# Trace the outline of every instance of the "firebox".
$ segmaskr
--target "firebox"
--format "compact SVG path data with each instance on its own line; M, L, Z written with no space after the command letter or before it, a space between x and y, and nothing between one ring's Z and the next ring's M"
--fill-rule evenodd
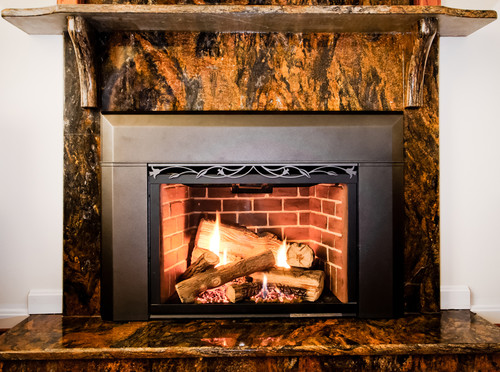
M402 314L403 186L402 116L397 114L382 115L302 114L227 114L104 115L102 120L103 236L103 318L118 320L205 317L277 317L336 316L393 317Z
M357 164L293 165L174 165L156 164L149 166L150 258L150 310L153 315L217 314L221 315L236 314L268 315L275 314L355 314L357 253L356 230ZM196 305L190 306L175 306L180 303ZM259 262L254 266L249 266L252 261Z

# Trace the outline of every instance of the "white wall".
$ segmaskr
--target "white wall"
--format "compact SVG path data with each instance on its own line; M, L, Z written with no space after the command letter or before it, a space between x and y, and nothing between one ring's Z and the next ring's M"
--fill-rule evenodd
M0 18L0 241L0 317L27 314L27 295L30 290L43 290L53 294L62 291L62 220L63 152L63 53L61 36L29 36ZM12 7L33 7L53 5L55 1L0 0L0 9ZM53 311L61 311L61 303L57 304Z
M441 284L449 286L464 285L470 287L472 310L492 321L500 324L500 114L500 19L466 38L442 38L440 53L440 125L441 167ZM447 0L442 5L460 8L493 9L500 13L500 0Z
M62 38L58 36L29 36L1 19L0 25L0 172L2 179L0 184L0 316L27 314L27 295L30 290L62 291L62 232L63 80ZM500 228L500 135L500 120L496 111L500 104L500 20L466 38L441 38L441 118L441 225L442 235L441 256L442 286L469 286L472 293L472 309L500 324L500 245L498 235ZM500 1L476 0L444 0L443 5L462 8L469 7L500 10ZM54 4L56 0L0 0L0 9L11 7L34 7ZM29 181L21 181L22 177L27 177Z

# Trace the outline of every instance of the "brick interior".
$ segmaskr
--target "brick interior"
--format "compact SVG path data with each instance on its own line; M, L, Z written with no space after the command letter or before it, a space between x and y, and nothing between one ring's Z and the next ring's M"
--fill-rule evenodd
M271 194L233 194L230 187L193 187L177 184L162 184L160 193L162 229L162 255L161 260L164 272L161 295L164 302L175 293L175 280L187 267L189 248L196 233L197 225L202 217L215 219L215 212L219 212L223 223L242 225L258 233L268 231L290 241L303 242L308 244L314 249L324 268L328 288L343 302L347 302L347 222L347 186L340 184L322 184L304 187L274 187Z

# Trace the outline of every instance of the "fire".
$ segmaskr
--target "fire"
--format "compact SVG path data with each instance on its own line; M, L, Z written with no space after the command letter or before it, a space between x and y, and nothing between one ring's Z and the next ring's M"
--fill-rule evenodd
M262 287L261 292L262 298L265 299L267 298L268 292L267 281L267 277L264 273Z
M289 287L283 286L279 287L276 283L268 283L268 279L266 274L263 274L262 279L262 283L260 291L256 294L250 297L250 300L256 303L260 303L264 302L269 303L294 303L301 302L304 296L305 292L303 293L297 292L297 290Z
M227 254L227 249L225 246L221 255L220 232L220 217L218 211L216 214L216 220L212 234L210 238L209 245L209 250L219 256L220 260L219 264L215 266L219 266L224 265L228 263Z
M290 268L290 267L287 262L287 248L286 239L285 239L279 249L277 253L277 260L276 265L277 267Z

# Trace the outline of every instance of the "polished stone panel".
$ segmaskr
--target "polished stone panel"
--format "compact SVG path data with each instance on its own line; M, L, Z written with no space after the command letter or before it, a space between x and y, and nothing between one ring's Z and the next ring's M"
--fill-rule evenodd
M403 110L402 100L404 63L402 49L393 46L402 44L403 35L245 33L176 33L154 32L130 33L111 33L103 38L102 107L103 111L212 111L216 110L299 111L385 111Z
M335 319L228 320L160 321L121 323L105 322L98 317L68 317L45 315L32 316L0 337L0 365L7 370L33 370L37 367L51 367L56 370L94 366L99 369L142 370L159 367L219 368L223 370L243 370L247 368L261 370L300 370L304 368L380 368L405 371L426 368L432 370L497 370L500 366L500 329L469 311L445 311L430 315L409 315L400 319L385 320Z
M439 67L438 60L439 38L434 43L429 56L425 74L424 105L418 108L406 109L404 113L404 143L405 155L404 164L405 186L404 190L405 208L405 241L404 258L405 270L404 274L405 282L405 311L413 311L434 312L440 310L440 274L439 265L440 261L439 204L439 102L438 80Z
M64 150L64 205L63 288L64 296L63 305L64 313L68 315L90 315L99 314L100 308L100 274L101 269L100 246L101 242L100 197L100 138L99 115L97 110L80 108L80 94L78 74L75 61L73 46L69 38L65 37L64 47L65 61Z

